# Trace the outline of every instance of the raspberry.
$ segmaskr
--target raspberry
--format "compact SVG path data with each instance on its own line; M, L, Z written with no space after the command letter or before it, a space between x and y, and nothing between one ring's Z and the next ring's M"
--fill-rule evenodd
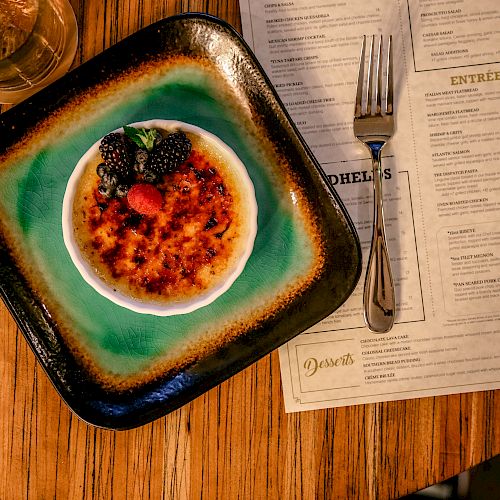
M163 197L159 190L151 184L134 184L129 190L127 196L128 203L133 209L142 214L148 215L152 215L159 211L163 204Z

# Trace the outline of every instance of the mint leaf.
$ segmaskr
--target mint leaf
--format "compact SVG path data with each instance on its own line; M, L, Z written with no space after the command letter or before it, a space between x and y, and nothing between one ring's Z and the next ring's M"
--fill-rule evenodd
M141 148L146 149L150 152L154 148L155 139L159 136L159 132L155 129L136 128L125 125L123 128L126 135L135 143Z
M136 128L125 125L123 128L124 128L125 135L135 142L139 147L143 147L143 145L142 141L138 138L139 132Z

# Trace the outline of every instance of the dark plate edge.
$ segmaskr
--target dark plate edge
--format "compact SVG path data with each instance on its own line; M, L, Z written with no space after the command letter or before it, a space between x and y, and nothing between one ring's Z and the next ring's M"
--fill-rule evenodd
M154 390L158 398L144 398L142 402L147 403L148 409L137 401L130 402L117 408L100 398L89 401L82 397L86 389L92 389L91 385L82 381L86 374L70 365L71 382L63 376L69 374L58 370L54 374L53 363L67 368L67 355L71 356L64 343L57 345L60 339L55 326L51 324L50 317L41 303L23 287L24 276L13 262L12 256L8 256L8 266L4 266L4 259L2 255L0 291L3 299L47 375L62 398L79 417L93 425L113 429L127 429L148 423L180 407L256 361L317 322L319 317L313 323L302 325L290 335L274 335L272 342L265 336L267 329L252 330L252 336L259 337L259 351L254 351L254 337L250 345L244 345L249 339L242 339L242 346L229 345L203 364L186 370L169 381L145 386L145 393ZM345 222L347 231L351 236L357 254L356 267L350 286L334 309L340 306L354 290L361 274L360 245L354 226L341 200L296 127L260 64L249 47L237 31L224 21L209 15L197 13L185 13L156 22L143 30L155 29L164 24L180 19L198 19L215 23L230 32L244 48L267 85L302 147L311 161ZM231 352L244 346L246 355L235 370L228 373L215 370L207 376L207 368L217 362L217 358L224 355L234 356ZM104 57L109 50L116 51L118 46L134 36L133 34L95 57ZM10 273L16 275L17 292L12 295L12 279L6 279ZM49 86L47 92L52 92L57 84L64 88L65 77ZM163 400L167 394L169 398L175 398L175 402L169 405ZM55 345L49 346L40 340L52 340ZM274 327L279 330L280 318L276 318ZM76 392L67 388L74 388L75 381L80 390ZM42 99L43 95L37 93L32 100ZM4 113L8 117L15 108ZM187 385L191 388L187 393L184 389ZM2 241L2 254L6 247ZM27 101L26 108L32 104Z

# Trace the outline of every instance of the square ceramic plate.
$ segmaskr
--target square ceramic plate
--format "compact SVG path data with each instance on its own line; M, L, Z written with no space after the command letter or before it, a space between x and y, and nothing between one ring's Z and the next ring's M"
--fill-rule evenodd
M337 309L351 293L360 275L360 249L355 231L338 197L289 118L264 72L244 42L230 26L212 17L194 14L171 17L140 31L91 60L21 104L0 115L0 288L5 302L60 395L77 415L91 424L119 430L145 424L177 408L249 365ZM84 152L103 135L126 124L153 119L179 120L206 129L230 146L243 162L254 184L258 208L258 227L254 248L244 270L229 290L211 304L188 314L165 317L140 314L123 308L103 297L85 282L73 264L64 245L61 224L62 201L68 179Z

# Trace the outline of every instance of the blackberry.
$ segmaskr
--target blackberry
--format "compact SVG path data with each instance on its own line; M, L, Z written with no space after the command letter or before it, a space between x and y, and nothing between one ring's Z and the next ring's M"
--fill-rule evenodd
M170 134L159 143L152 152L148 162L147 169L160 176L173 171L189 157L191 150L191 142L183 132L178 131Z
M100 143L99 150L106 165L113 171L124 177L129 176L134 162L132 144L127 137L119 133L110 133L103 138Z

